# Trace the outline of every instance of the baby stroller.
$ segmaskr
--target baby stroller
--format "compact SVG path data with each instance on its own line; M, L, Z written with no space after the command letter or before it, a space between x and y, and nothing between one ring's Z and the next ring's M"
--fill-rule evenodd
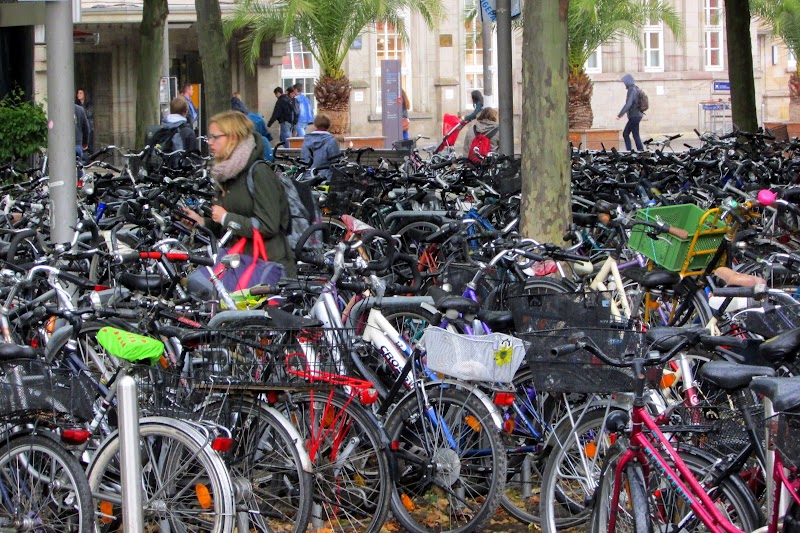
M448 114L444 114L443 121L443 127L442 132L444 137L441 142L434 151L434 153L439 153L449 147L454 147L460 132L466 123L455 115Z

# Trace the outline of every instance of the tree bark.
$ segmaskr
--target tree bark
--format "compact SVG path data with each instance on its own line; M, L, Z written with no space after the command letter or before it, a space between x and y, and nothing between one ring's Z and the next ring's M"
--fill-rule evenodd
M203 73L203 91L205 111L202 116L204 125L208 125L208 119L214 115L223 111L230 110L230 99L232 95L230 62L229 57L229 48L224 38L219 0L195 0L197 15L196 27L198 36L199 52Z
M725 0L725 17L727 36L726 43L727 49L729 78L731 89L732 119L734 126L742 131L756 132L758 125L754 80L750 26L751 17L750 15L749 0Z
M168 0L144 0L143 9L143 16L139 31L140 39L140 53L137 83L136 120L136 134L135 143L137 150L143 147L147 128L152 125L160 123L159 86L162 62L164 27L168 13Z
M570 167L567 108L568 96L567 19L569 0L552 1L529 1L524 4L524 31L522 57L523 78L522 133L522 185L521 230L523 235L544 242L560 243L563 234L571 220Z

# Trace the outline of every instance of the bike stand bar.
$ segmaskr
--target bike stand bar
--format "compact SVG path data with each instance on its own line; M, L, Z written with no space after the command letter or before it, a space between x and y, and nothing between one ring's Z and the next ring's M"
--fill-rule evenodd
M130 376L124 376L120 381L118 388L119 420L120 455L122 494L123 526L125 531L135 532L144 530L143 506L141 488L142 470L139 439L139 413L136 381Z

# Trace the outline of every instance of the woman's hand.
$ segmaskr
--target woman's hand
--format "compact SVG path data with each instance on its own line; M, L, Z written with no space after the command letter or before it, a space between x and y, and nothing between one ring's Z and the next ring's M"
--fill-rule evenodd
M204 218L197 213L191 209L185 207L181 210L186 214L186 218L199 225L204 226Z
M213 221L222 225L224 217L227 213L226 209L218 205L212 206L211 217Z

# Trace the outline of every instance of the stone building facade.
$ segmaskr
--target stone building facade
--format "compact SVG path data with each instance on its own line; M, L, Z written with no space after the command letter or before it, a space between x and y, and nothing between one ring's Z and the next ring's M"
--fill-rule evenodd
M644 50L624 39L602 45L586 65L595 84L593 102L595 128L621 129L622 123L614 120L626 94L619 78L628 71L648 94L651 108L642 124L642 137L666 133L729 128L724 109L730 95L724 89L727 81L723 0L671 0L683 19L684 34L679 40L660 24L648 26L643 33ZM379 23L352 45L345 67L353 87L351 98L351 129L353 135L381 135L380 60L401 59L403 85L411 101L411 134L441 139L442 114L470 111L469 93L475 88L483 90L482 49L479 27L465 19L475 0L444 0L446 17L436 29L428 30L416 14L407 16L408 41L402 44L393 28ZM75 87L85 89L95 105L96 141L128 147L134 145L138 30L142 7L142 0L82 0L80 19L75 25ZM274 105L273 87L301 81L307 94L313 98L313 80L319 73L309 53L294 38L266 44L254 73L248 71L236 43L229 44L232 84L250 108L268 117ZM788 120L788 78L797 63L757 20L752 25L754 76L760 121ZM170 0L168 41L169 71L178 82L202 82L195 27L196 17L193 0ZM514 32L513 86L493 88L493 93L510 92L514 99L515 132L524 111L521 87L522 30ZM43 30L37 26L35 52L37 96L46 97L46 65ZM231 10L234 0L221 0L223 14ZM495 48L493 70L497 69Z

